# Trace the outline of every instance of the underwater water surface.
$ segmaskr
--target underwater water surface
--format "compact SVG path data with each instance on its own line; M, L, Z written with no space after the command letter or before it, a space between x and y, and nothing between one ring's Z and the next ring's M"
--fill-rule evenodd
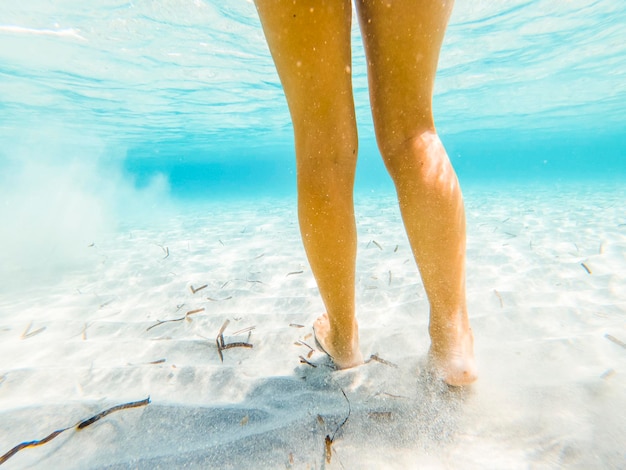
M291 125L284 97L251 0L231 1L169 0L150 2L103 0L92 2L30 0L22 3L4 2L0 7L0 169L2 179L12 181L30 165L44 166L51 177L74 162L131 179L134 186L149 186L156 177L175 198L219 197L295 191ZM626 67L622 58L626 55L626 5L611 1L487 0L456 3L442 50L434 100L436 124L463 183L515 180L624 176L626 139ZM357 188L390 187L376 149L368 101L364 54L355 18L353 22L353 75L361 145Z

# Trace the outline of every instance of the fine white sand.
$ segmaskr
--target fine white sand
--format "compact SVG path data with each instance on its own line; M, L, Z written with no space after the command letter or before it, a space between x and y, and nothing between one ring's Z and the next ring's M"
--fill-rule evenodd
M0 302L0 455L23 441L36 440L117 404L151 397L151 405L118 411L80 431L70 429L41 447L24 449L6 462L6 468L449 468L625 468L626 460L626 348L610 338L626 342L626 191L618 186L568 186L466 189L468 224L468 301L475 337L480 379L468 389L451 389L431 377L423 365L428 346L428 306L393 197L377 195L356 198L359 239L357 294L362 349L366 357L375 354L389 363L374 361L350 371L332 371L322 353L310 353L312 321L324 310L299 239L294 199L212 204L181 209L175 217L127 225L74 248L81 267L61 268L44 274L16 269L5 276ZM254 347L225 349L221 363L215 339L226 319L225 343L249 341ZM327 463L325 436L335 437ZM151 326L196 311L183 320ZM301 364L300 355L318 366Z

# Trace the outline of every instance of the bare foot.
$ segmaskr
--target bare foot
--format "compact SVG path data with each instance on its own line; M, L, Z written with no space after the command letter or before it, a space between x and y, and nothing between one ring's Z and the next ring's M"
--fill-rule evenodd
M338 369L345 369L357 366L364 363L363 357L359 349L358 332L358 327L356 321L354 323L354 330L351 335L344 334L332 335L328 316L326 313L316 319L313 326L314 333L317 340L325 353L329 355Z
M473 349L473 334L471 328L461 328L455 325L439 328L430 327L431 344L429 355L436 369L446 383L453 386L460 386L469 385L477 379L477 373Z

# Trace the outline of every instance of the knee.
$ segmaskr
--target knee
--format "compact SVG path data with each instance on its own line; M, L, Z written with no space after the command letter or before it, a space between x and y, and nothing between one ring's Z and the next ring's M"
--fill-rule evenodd
M387 169L396 186L409 184L414 185L428 185L454 174L446 152L434 128L423 128L407 135L393 135L388 138L379 139L379 147Z

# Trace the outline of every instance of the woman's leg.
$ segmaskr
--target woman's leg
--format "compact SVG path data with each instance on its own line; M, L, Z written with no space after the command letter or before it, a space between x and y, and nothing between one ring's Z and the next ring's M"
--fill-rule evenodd
M328 314L316 320L314 327L319 341L340 368L352 367L363 362L359 348L357 323L355 317L355 280L356 234L353 203L353 188L357 154L357 133L351 79L351 0L319 0L312 2L285 0L255 0L267 41L285 92L294 127L297 167L298 210L300 227L305 250Z
M453 385L463 385L475 380L476 374L473 351L473 339L467 313L465 293L465 219L462 195L456 175L435 130L432 112L432 95L439 53L453 2L448 0L432 0L421 2L410 0L356 0L367 58L371 103L379 148L396 188L404 224L430 303L431 357L446 382Z

